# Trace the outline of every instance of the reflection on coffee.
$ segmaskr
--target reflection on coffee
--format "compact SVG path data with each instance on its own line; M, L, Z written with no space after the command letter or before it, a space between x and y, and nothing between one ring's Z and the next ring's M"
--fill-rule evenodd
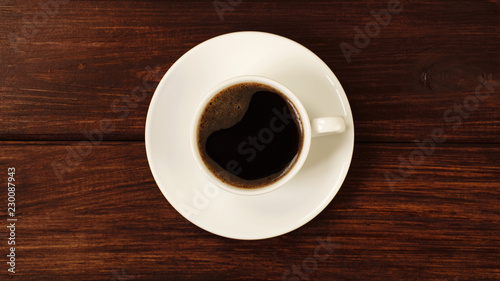
M202 160L210 171L222 181L233 186L244 188L255 188L267 186L282 178L293 166L300 153L303 142L303 128L300 116L291 101L283 94L271 87L260 83L248 82L232 86L221 91L208 102L200 118L198 126L197 144Z

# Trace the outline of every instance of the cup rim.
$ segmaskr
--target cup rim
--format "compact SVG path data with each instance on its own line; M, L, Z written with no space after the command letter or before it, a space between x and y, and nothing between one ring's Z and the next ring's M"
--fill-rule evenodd
M309 152L311 140L311 127L309 118L304 107L298 98L285 86L277 81L263 76L253 75L244 75L231 78L224 81L211 88L206 95L202 98L195 111L191 125L190 136L191 149L196 163L199 168L209 181L221 188L232 193L242 195L258 195L267 193L275 190L282 186L296 175L302 167L306 159ZM298 158L292 168L284 176L274 183L262 187L254 188L243 188L234 186L224 182L215 176L206 166L199 153L197 142L197 134L199 121L202 113L207 104L213 97L226 88L242 83L247 83L252 82L261 83L272 87L284 94L293 104L300 115L303 128L303 144Z

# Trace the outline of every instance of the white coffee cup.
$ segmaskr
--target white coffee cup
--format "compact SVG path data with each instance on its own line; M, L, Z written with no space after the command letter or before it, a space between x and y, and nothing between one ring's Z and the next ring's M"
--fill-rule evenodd
M345 132L345 122L344 117L338 116L333 116L318 118L310 120L306 111L302 104L296 96L290 90L280 83L268 78L260 76L252 76L239 76L222 82L210 90L201 102L194 114L191 131L190 141L194 158L198 166L205 176L213 183L221 188L230 192L242 195L257 195L266 193L275 190L283 185L295 176L300 170L308 155L311 143L311 138ZM221 180L209 170L202 159L197 143L198 125L203 112L207 105L213 97L225 89L238 84L247 83L252 82L267 85L277 90L286 97L293 105L299 114L302 125L303 140L301 149L296 157L293 165L284 176L272 183L263 187L251 188L244 188L231 185Z

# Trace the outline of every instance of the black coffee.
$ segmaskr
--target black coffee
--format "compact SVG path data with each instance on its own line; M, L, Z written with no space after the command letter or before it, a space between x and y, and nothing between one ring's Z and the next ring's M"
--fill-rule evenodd
M303 129L300 117L294 106L282 93L267 85L252 82L240 84L224 89L210 100L203 112L198 125L198 134L197 138L199 151L205 164L211 172L224 182L237 187L246 188L262 187L271 184L286 175L293 165L302 147L303 139Z

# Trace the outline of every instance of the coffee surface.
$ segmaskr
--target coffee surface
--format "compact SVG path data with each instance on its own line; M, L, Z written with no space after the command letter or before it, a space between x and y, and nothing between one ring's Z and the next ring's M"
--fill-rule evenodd
M208 103L202 114L198 126L198 149L205 164L213 174L224 182L237 187L246 188L257 188L271 184L284 176L294 164L303 142L302 124L298 113L292 103L282 94L272 87L258 83L242 83L225 89L213 97Z

